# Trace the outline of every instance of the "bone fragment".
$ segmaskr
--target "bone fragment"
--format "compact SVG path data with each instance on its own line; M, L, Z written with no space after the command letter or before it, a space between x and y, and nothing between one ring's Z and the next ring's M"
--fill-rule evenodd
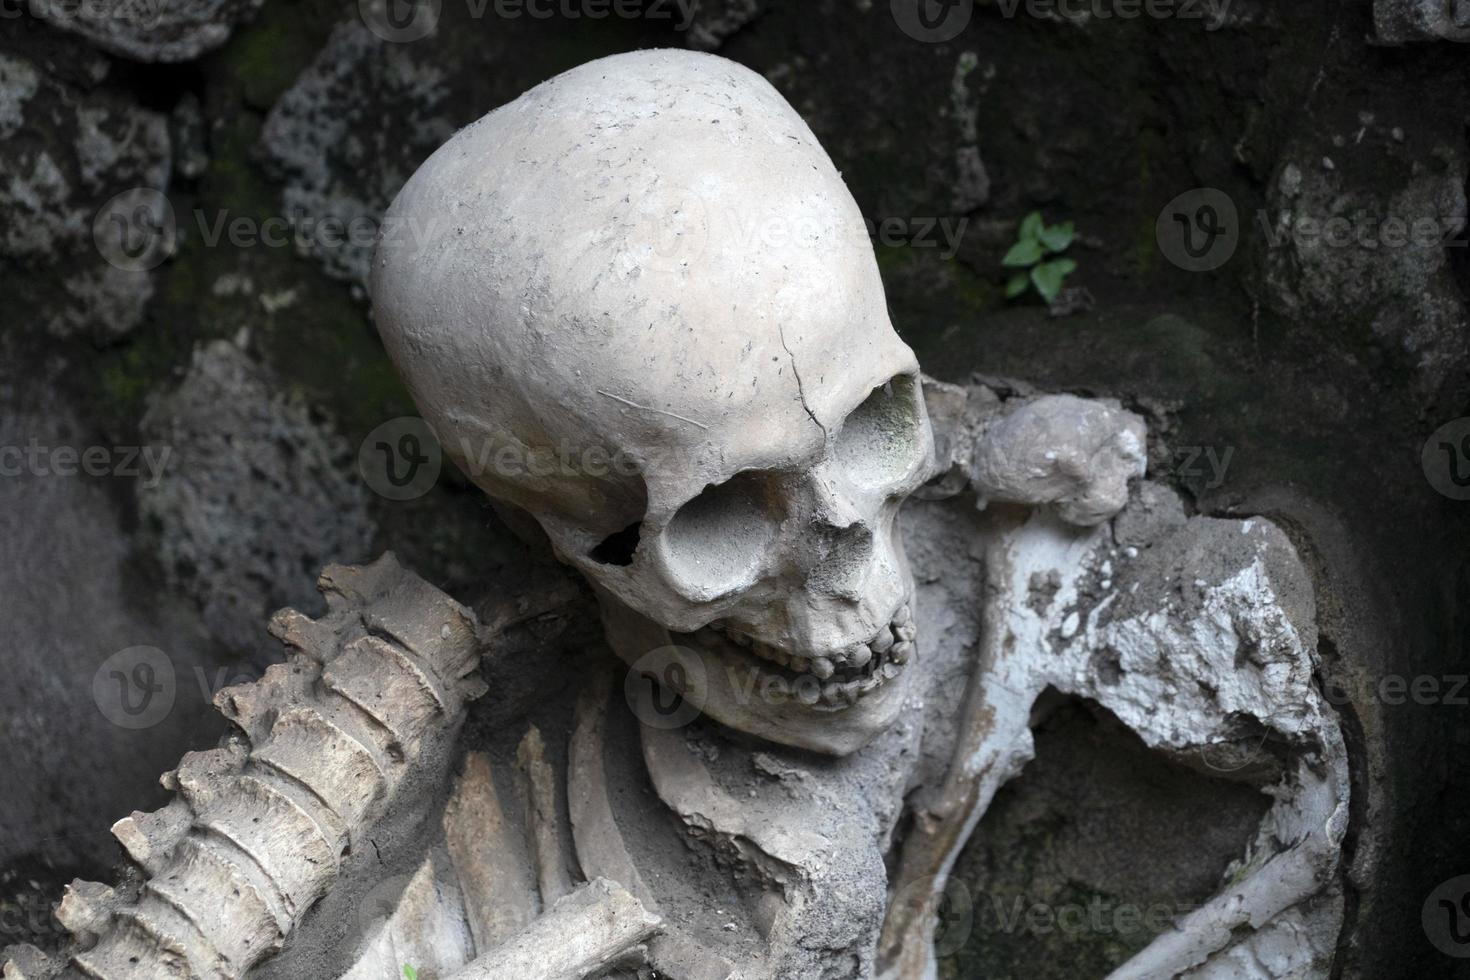
M572 875L568 869L561 843L564 836L560 809L558 805L556 772L545 758L544 741L538 728L532 724L517 750L517 763L528 780L527 809L527 824L531 829L539 889L543 903L549 906L572 890Z
M6 958L0 973L4 980L49 980L56 975L57 967L41 950L28 944L7 947L3 952Z
M1335 871L1347 822L1347 804L1340 802L1325 824L1291 848L1275 856L1259 870L1214 896L1205 906L1195 910L1112 973L1107 980L1147 980L1154 977L1179 976L1187 970L1207 962L1211 955L1229 946L1237 931L1260 929L1289 908L1323 890ZM1314 787L1312 803L1332 805L1331 783L1324 781Z
M662 922L619 884L600 877L579 887L556 903L513 938L491 950L452 975L448 980L580 980L608 966L654 936Z
M1027 678L1010 676L1013 661L1005 656L1005 635L999 627L1006 604L1014 600L1007 585L1010 564L1003 544L1015 530L1014 526L1001 528L986 553L984 626L974 672L970 678L949 773L937 794L917 809L913 827L903 846L894 886L903 899L890 906L877 949L880 976L902 980L920 980L930 974L933 927L950 869L1000 785L1017 773L1033 753L1028 725L1030 710L1039 688L1026 684Z
M785 887L810 877L832 845L825 837L791 819L790 812L765 801L735 798L718 785L705 765L689 749L682 731L641 726L643 755L648 774L660 798L683 820L693 837L723 842L744 860L750 869L769 882ZM652 697L650 689L644 688L642 697Z
M1260 519L1163 521L1148 538L1149 558L1132 567L1138 549L1113 544L1106 526L1084 531L1064 526L1059 515L1039 510L1014 527L1015 516L997 512L995 534L988 540L981 644L948 780L938 793L918 799L913 829L905 841L879 952L883 976L918 980L934 968L928 949L934 914L956 856L1000 783L1013 774L1032 752L1027 709L1043 687L1094 700L1126 722L1148 745L1177 757L1194 755L1237 738L1233 715L1247 716L1287 747L1288 763L1259 764L1249 771L1273 775L1269 791L1275 802L1220 893L1113 973L1113 980L1151 980L1156 977L1238 977L1252 954L1232 952L1316 894L1327 898L1306 912L1329 907L1347 819L1348 772L1341 731L1313 684L1315 635L1306 572L1282 531ZM1170 607L1180 595L1154 583L1179 578L1181 568L1191 570L1185 615ZM1337 935L1329 908L1309 934ZM1024 599L1043 579L1055 583L1043 603ZM1177 694L1166 702L1152 695L1165 677ZM1101 583L1116 574L1122 579L1115 588ZM1083 588L1105 593L1089 600Z
M990 425L974 448L972 481L982 506L989 501L1034 505L1049 504L1070 524L1089 527L1102 523L1121 511L1128 501L1129 481L1144 476L1146 462L1144 421L1113 403L1064 395L1047 395L1025 402Z
M658 908L629 854L613 816L603 758L606 708L612 689L612 673L604 670L593 675L580 692L575 711L575 725L569 748L568 804L577 859L584 874L591 878L604 877L620 883L650 909Z
M526 926L540 911L538 887L525 844L512 826L508 825L493 780L488 757L479 751L469 753L455 792L447 804L444 816L446 843L463 894L468 923L477 953L482 953Z

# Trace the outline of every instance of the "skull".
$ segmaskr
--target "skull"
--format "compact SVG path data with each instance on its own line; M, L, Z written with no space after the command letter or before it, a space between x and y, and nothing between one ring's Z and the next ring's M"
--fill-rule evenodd
M372 279L375 316L387 349L449 456L490 496L531 514L564 560L589 578L602 606L610 644L629 663L664 649L686 698L728 726L782 743L840 755L864 745L897 717L914 672L913 586L895 524L902 500L933 473L932 438L913 352L895 335L863 218L830 160L799 116L761 76L715 55L659 50L610 57L561 74L456 134L409 179L387 216Z

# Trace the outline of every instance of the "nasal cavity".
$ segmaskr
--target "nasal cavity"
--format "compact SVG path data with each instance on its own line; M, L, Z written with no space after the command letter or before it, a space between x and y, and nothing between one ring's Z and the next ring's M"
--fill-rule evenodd
M610 535L591 550L590 557L600 564L621 567L631 566L641 537L641 521Z

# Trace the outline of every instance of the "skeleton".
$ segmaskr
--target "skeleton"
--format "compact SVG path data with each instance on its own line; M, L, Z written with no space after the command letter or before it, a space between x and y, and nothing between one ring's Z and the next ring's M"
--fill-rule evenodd
M604 666L589 670L563 733L529 731L514 755L470 754L434 833L439 851L391 891L388 916L373 922L334 970L351 979L391 975L411 955L459 978L496 976L550 926L591 939L544 976L652 968L670 976L932 975L934 929L954 859L996 791L1030 757L1030 717L1047 687L1100 701L1158 749L1186 759L1199 749L1238 750L1242 718L1275 735L1282 749L1253 776L1278 797L1254 846L1217 897L1118 970L1116 977L1322 975L1341 912L1334 877L1346 819L1347 768L1338 727L1313 687L1310 591L1289 542L1266 522L1188 522L1167 490L1144 482L1144 422L1113 404L983 382L964 388L923 382L913 352L895 335L859 209L801 117L759 76L714 56L657 50L597 61L551 80L457 134L413 175L390 211L374 268L373 306L386 347L446 450L519 530L543 539L592 586L608 647L632 669L625 686ZM1219 537L1220 574L1193 582L1195 605L1169 604L1158 568L1128 567L1141 546L1167 556ZM697 860L695 866L625 831L638 804L620 791L644 772L657 800L653 813ZM908 510L908 539L925 550L917 582L908 563L898 509L923 488ZM306 939L252 975L281 976ZM1177 705L1155 705L1161 685L1181 690ZM761 775L749 790L733 773L744 764ZM17 957L8 976L46 975ZM685 706L668 717L659 708L668 692ZM912 830L898 838L907 793Z

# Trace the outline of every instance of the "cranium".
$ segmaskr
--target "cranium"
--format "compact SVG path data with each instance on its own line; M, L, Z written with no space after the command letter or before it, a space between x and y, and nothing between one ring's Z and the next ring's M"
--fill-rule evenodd
M415 172L393 204L375 263L372 298L385 345L448 454L485 492L534 516L563 559L589 578L603 605L610 643L630 663L660 647L683 674L682 691L717 721L776 741L841 755L864 744L896 718L913 670L912 582L896 529L898 507L932 470L932 440L914 355L893 330L863 217L827 155L794 109L759 75L715 55L648 50L592 62L552 79L458 133Z

